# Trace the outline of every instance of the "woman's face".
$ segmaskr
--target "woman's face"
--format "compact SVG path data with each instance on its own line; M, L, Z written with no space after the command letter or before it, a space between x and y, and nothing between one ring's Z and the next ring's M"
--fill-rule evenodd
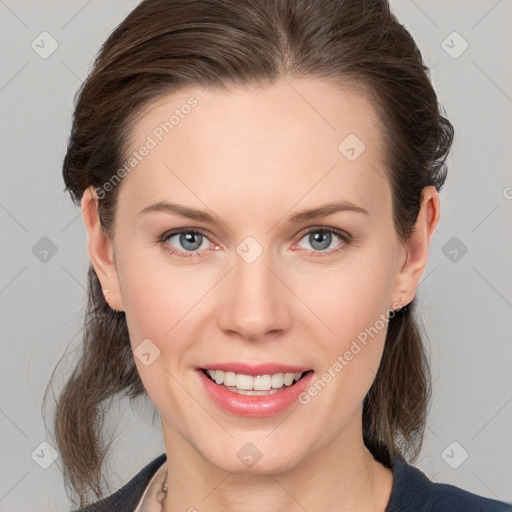
M419 229L406 265L407 245L400 243L393 226L391 189L383 163L382 127L373 108L361 95L315 79L280 82L267 88L218 90L189 89L160 99L136 121L129 149L134 162L121 185L117 209L112 264L94 259L103 287L110 289L113 307L125 311L137 368L149 396L160 411L169 458L177 452L230 472L274 473L288 470L313 457L342 450L344 454L361 447L361 404L374 379L381 359L390 311L411 301L426 261L428 231ZM200 369L230 370L245 375L223 375L243 389L258 381L263 387L284 385L278 376L251 379L250 375L309 372L295 384L262 397L236 393L210 381ZM343 206L317 216L304 214L335 203ZM183 211L198 212L187 216L170 207L150 208L158 203L179 204Z

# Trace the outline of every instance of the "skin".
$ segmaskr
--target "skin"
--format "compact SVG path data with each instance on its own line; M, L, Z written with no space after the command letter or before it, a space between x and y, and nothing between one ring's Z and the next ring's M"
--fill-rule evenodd
M167 458L169 510L269 512L288 511L385 511L393 484L393 473L375 460L362 440L362 402L373 381L381 359L387 328L383 328L306 406L297 402L280 414L265 418L237 417L218 408L200 386L193 369L221 361L282 362L310 367L320 377L367 327L373 326L380 315L412 300L426 265L429 242L439 218L439 197L434 187L425 187L415 232L404 244L399 241L392 222L391 190L383 164L381 124L373 107L361 94L314 78L277 83L265 88L231 88L227 91L191 89L160 98L134 123L131 150L139 148L156 127L193 95L199 103L124 179L120 191L114 240L110 240L101 232L92 187L85 192L82 202L83 219L88 231L88 253L104 289L108 289L111 308L125 311L133 350L148 337L161 353L148 367L135 357L137 367L148 394L160 412ZM219 222L214 225L163 212L137 215L144 207L161 200L176 202L214 214ZM316 207L335 200L347 200L367 210L369 214L344 211L294 225L287 218L301 209ZM157 237L173 228L203 229L208 236L190 259L165 252L165 243L185 255L190 244L180 245L179 234L160 244ZM367 147L352 163L337 148L348 134L355 134ZM248 235L252 236L264 250L250 265L235 250ZM329 226L350 233L353 241L345 242L335 234L323 246L307 235ZM249 469L235 455L249 441L262 453L261 459ZM157 502L150 510L160 511Z

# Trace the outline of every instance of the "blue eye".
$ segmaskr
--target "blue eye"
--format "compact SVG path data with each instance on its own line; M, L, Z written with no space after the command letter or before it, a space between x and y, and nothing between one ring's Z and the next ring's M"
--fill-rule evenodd
M328 231L322 230L318 230L314 231L311 231L300 240L306 239L311 246L314 250L323 251L328 248L331 244L333 240L333 233Z
M163 234L158 240L165 250L174 255L185 258L196 257L201 257L200 251L210 248L212 244L205 232L200 230L185 228L180 228ZM302 235L298 243L294 244L293 248L305 238L312 248L309 253L314 256L328 256L339 252L345 249L346 245L350 242L351 238L346 232L333 228L320 227L318 228L310 229ZM327 250L329 246L333 243L333 235L342 241L337 247L331 250ZM177 240L174 244L170 242L174 238Z
M207 238L202 232L189 229L182 229L164 234L160 241L165 243L167 249L171 252L179 255L183 257L191 257L194 251L199 250ZM177 247L169 242L169 241L177 236L177 243L180 245ZM191 253L187 255L178 254L183 251ZM177 250L169 249L169 245L175 249ZM208 248L208 243L206 247L202 247L203 249Z
M325 256L334 254L344 250L346 246L350 241L350 236L346 233L340 230L332 228L325 228L321 227L319 228L311 229L305 233L299 241L306 240L312 248L309 252L314 256ZM333 243L333 235L342 241L337 247L331 250L326 250Z

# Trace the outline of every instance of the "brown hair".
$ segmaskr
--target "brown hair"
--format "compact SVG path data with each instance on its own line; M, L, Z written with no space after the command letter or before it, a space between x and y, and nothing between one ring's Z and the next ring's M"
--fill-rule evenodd
M440 189L446 178L446 158L453 140L453 127L443 114L419 50L408 31L399 23L384 0L145 0L117 27L103 45L89 75L76 95L72 129L63 166L64 183L77 206L87 186L102 187L119 169L127 154L131 132L140 112L159 97L190 86L218 87L270 85L280 78L320 78L359 89L370 99L381 119L381 130L386 142L384 158L392 187L393 221L399 238L406 241L419 214L421 190L428 184ZM105 401L121 394L132 399L146 393L133 360L124 312L113 311L106 302L97 276L91 264L88 273L88 298L80 356L57 402L54 421L56 440L63 464L66 487L70 484L84 507L89 490L102 497L102 466L110 445L103 438ZM429 363L414 313L414 301L390 319L380 368L363 404L363 439L375 458L389 467L391 458L397 454L416 460L422 444L431 391ZM97 200L103 231L112 238L117 198L122 182Z

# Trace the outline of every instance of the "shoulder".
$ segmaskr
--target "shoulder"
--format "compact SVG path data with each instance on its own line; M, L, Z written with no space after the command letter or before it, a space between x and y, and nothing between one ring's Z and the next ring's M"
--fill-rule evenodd
M133 511L141 498L152 477L163 463L166 459L166 454L164 453L151 461L123 486L113 494L83 508L70 512L111 512L115 510L121 510L125 512Z
M466 512L512 512L512 504L497 500L480 496L452 485L440 483L433 483L433 502L434 510L449 510L454 511L458 510Z
M408 511L421 512L512 512L512 504L484 497L449 484L432 482L420 469L408 464L402 457L396 457L393 462L394 482L391 497L386 512L404 512Z

